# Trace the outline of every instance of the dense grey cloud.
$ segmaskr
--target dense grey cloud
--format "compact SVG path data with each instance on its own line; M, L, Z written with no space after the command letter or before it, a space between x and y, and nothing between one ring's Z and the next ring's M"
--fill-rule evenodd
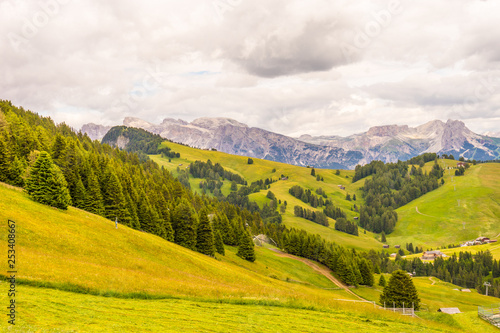
M396 123L414 125L435 119L461 118L474 132L497 131L500 117L500 32L495 26L500 4L494 1L385 1L213 0L162 1L158 0L107 2L92 0L0 0L0 97L78 128L85 123L120 124L125 116L136 116L156 123L168 117L190 120L204 116L230 117L247 124L290 135L311 134L346 135L367 130L371 126Z

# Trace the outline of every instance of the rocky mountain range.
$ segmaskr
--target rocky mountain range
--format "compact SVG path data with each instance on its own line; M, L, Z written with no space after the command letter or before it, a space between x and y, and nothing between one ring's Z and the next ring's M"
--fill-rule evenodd
M227 153L260 158L297 165L308 165L324 168L341 168L352 169L358 164L364 164L374 160L381 160L385 162L394 162L398 160L405 160L425 152L453 154L457 159L460 155L470 159L485 160L497 159L500 155L500 139L474 133L467 128L463 122L456 120L441 121L435 120L414 128L406 125L393 125L372 127L366 132L345 137L333 136L319 136L303 135L298 138L294 138L249 126L232 119L224 118L200 118L190 122L168 118L160 124L155 124L136 118L128 117L123 120L123 125L143 129L161 136L172 141L203 149L216 149ZM81 129L94 139L101 139L110 128L93 124L87 124Z

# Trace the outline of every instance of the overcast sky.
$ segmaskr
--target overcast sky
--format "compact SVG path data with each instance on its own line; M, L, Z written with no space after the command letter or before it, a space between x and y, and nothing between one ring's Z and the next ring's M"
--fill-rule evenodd
M394 1L268 0L122 0L118 1L38 0L0 0L0 97L78 129L85 123L91 122L109 125L121 124L124 117L133 116L157 123L168 117L191 121L199 117L228 117L250 125L293 136L307 133L315 135L347 135L365 131L372 126L388 124L418 125L434 119L461 119L475 132L500 131L500 31L498 24L500 5L498 1L450 0Z

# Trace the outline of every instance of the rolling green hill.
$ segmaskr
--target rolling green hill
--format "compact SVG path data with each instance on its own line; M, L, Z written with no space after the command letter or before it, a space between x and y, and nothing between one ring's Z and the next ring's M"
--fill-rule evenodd
M325 181L316 181L315 177L311 175L311 169L265 160L255 159L253 164L247 164L248 157L238 156L215 151L201 150L168 142L164 144L180 154L180 158L163 158L159 155L149 156L157 163L172 172L174 176L178 175L177 169L186 168L191 163L198 160L205 162L210 159L213 163L219 163L227 170L245 178L249 184L254 181L269 178L279 179L281 175L287 176L288 180L280 180L271 184L270 189L281 202L287 201L287 210L283 217L283 221L286 226L304 230L314 234L319 234L327 240L357 249L381 249L381 243L375 238L380 237L368 231L364 234L361 228L358 237L334 230L334 219L329 219L331 227L325 227L302 218L294 216L293 207L297 205L304 208L313 209L312 207L289 194L288 190L294 185L299 185L314 192L317 188L321 187L336 206L344 210L351 221L358 214L350 210L353 205L362 203L361 199L354 201L345 200L347 193L362 198L359 188L363 186L364 180L352 183L353 170L340 170L340 175L335 175L335 170L323 169L316 169L316 173L322 176ZM266 197L267 191L261 191L250 195L250 200L261 204L271 201ZM196 179L191 176L190 180L191 188L201 193L199 186L200 179ZM226 196L230 191L230 182L226 180L221 192ZM345 190L340 189L338 185L344 186Z
M440 321L446 323L459 329L463 329L470 332L480 329L492 330L496 329L482 321L477 315L477 307L487 305L498 303L498 299L490 296L479 295L474 289L469 292L462 292L460 287L442 281L434 277L417 277L412 279L419 293L422 310L416 314L420 317ZM374 287L361 287L355 290L355 293L371 301L379 303L379 298L383 288L377 285ZM437 312L438 308L443 308L458 307L462 313L454 315L450 315ZM376 274L374 279L378 282L380 275ZM384 274L388 282L390 274Z
M395 230L388 238L388 244L401 244L410 243L427 248L455 244L482 236L493 238L500 234L500 163L485 163L470 167L463 176L453 176L455 170L446 170L444 178L445 182L444 186L434 190L398 209L399 220ZM456 165L456 161L445 161L446 166Z
M116 229L112 221L72 207L64 211L33 202L19 189L0 184L0 220L16 220L16 243L18 275L18 324L12 332L43 331L94 331L98 332L135 331L231 331L245 329L254 330L263 325L262 331L291 330L322 331L348 330L389 331L451 332L452 328L435 322L408 318L385 311L374 309L372 305L354 304L336 299L350 300L354 297L342 290L332 289L331 282L302 263L292 259L279 257L267 248L257 248L258 260L253 264L237 257L233 248L227 247L227 256L216 259L191 251L156 236L131 229L121 225ZM2 224L1 243L7 240L6 224ZM6 293L1 293L0 302L5 303L7 299ZM6 321L1 321L0 328L7 330ZM0 287L7 287L6 282L1 282ZM3 260L2 271L7 271Z

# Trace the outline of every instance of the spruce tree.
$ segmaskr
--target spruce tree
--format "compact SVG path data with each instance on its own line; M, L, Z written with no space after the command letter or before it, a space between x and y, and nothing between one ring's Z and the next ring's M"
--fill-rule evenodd
M214 239L215 243L216 252L222 255L225 255L225 250L224 245L221 234L219 230L215 230L215 235Z
M174 239L175 243L190 249L195 250L196 246L196 219L195 212L191 205L186 199L182 199L180 203L176 208L173 215L173 221L172 226L174 230Z
M384 287L386 286L386 280L383 274L382 274L379 279L379 281L378 285Z
M78 208L84 209L85 207L85 203L86 197L85 188L82 181L80 177L78 177L75 188L73 197L72 198L74 206Z
M405 271L401 270L395 270L392 274L387 285L384 289L380 297L380 303L390 305L394 304L397 307L402 307L411 308L412 304L417 311L420 307L420 300L416 289L410 276Z
M8 144L5 138L2 134L0 137L0 180L1 182L5 182L8 180L11 160L11 152Z
M25 182L23 176L25 171L25 167L21 161L15 155L14 159L9 168L9 178L7 182L12 185L21 187L24 186Z
M371 261L368 260L364 258L360 261L359 267L362 278L362 284L365 285L369 286L373 286L374 283L373 270Z
M120 182L117 176L114 171L108 170L104 177L102 184L102 191L104 206L104 215L105 217L114 221L117 217L122 224L127 217L125 205L125 199L122 191L122 187Z
M197 228L197 237L196 250L201 253L206 255L213 256L215 255L214 238L213 230L205 209L202 209L199 213L199 222Z
M237 255L243 259L247 260L248 261L253 262L256 260L253 240L248 232L249 231L244 230L243 231L240 236L240 241L239 243Z
M384 231L382 231L381 236L381 242L385 243L386 241L386 236Z
M71 202L71 198L68 191L66 182L62 173L58 167L53 162L48 152L42 151L30 171L30 176L27 180L25 189L32 199L35 201L61 209L66 209Z
M103 200L99 183L97 178L93 171L90 169L87 178L88 185L86 190L86 194L84 202L84 209L89 212L99 215L104 215L104 209Z

